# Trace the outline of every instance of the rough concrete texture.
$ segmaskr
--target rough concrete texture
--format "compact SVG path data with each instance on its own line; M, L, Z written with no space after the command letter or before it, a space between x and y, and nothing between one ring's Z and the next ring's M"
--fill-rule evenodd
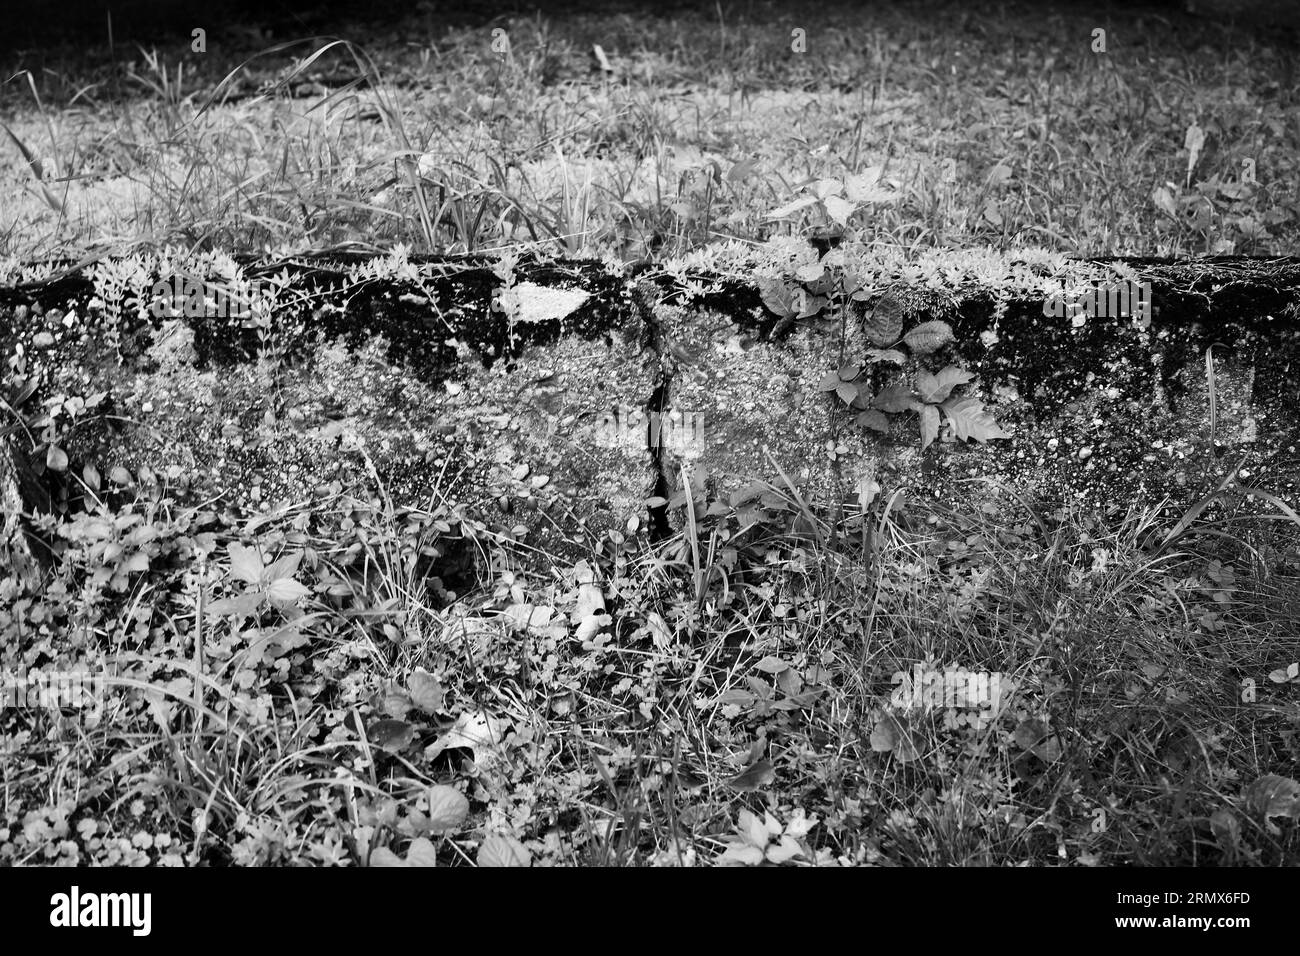
M1103 508L1151 505L1168 496L1171 507L1181 509L1218 487L1238 466L1240 483L1259 486L1295 505L1300 474L1300 406L1291 381L1300 351L1300 321L1292 274L1262 295L1263 288L1217 281L1175 285L1158 267L1148 273L1156 301L1149 322L1126 318L1047 318L1035 302L1016 303L995 321L991 302L971 298L953 318L959 356L977 376L976 387L1015 438L981 447L963 447L937 460L930 486L939 490L949 478L989 476L1010 480L1040 498L1084 501ZM992 345L980 338L993 330Z
M114 468L161 476L182 502L207 502L252 516L304 504L324 507L343 490L387 497L394 505L425 509L461 506L466 515L549 553L580 552L582 533L645 525L645 502L656 477L643 438L617 432L619 410L645 407L659 369L628 285L604 272L586 282L601 293L599 310L586 306L587 295L539 295L510 312L492 305L502 281L490 272L471 268L420 283L356 283L313 269L312 299L286 307L267 330L221 314L133 322L134 302L110 323L103 301L86 288L60 289L59 306L45 308L39 295L0 314L10 381L39 383L25 410L29 415L41 400L102 393L102 400L75 418L59 403L57 444L69 455L71 480L49 471L44 476L76 508L81 465L91 462L111 488ZM40 471L46 452L38 437L11 443L17 454ZM552 269L549 290L565 283Z
M899 367L878 363L872 393L899 380L914 385L916 372L958 364L975 376L952 394L979 399L1009 436L984 443L959 441L948 427L922 452L917 413L892 415L885 436L852 424L856 411L818 387L824 373L845 363L863 362L869 346L861 332L869 307L844 321L803 321L786 338L764 341L746 332L747 318L737 311L662 309L657 313L674 357L670 402L703 433L692 451L664 454L670 489L679 490L682 465L703 476L711 497L733 498L754 477L783 486L775 461L817 505L833 507L855 494L864 478L887 493L898 488L964 505L1006 491L1043 505L1075 501L1104 509L1155 506L1182 510L1236 474L1236 484L1256 486L1295 506L1300 488L1300 403L1293 388L1294 369L1300 366L1300 329L1294 264L1281 271L1203 269L1152 262L1143 273L1154 288L1151 316L1047 316L1042 298L1004 298L1001 305L975 287L932 299L947 305L912 311L903 329L937 318L951 323L956 341Z
M844 364L864 363L881 285L847 312L779 323L753 286L732 277L683 297L681 275L631 275L604 263L396 257L379 264L348 256L283 263L208 261L209 272L280 282L281 299L262 313L152 316L150 287L176 265L165 260L130 269L118 264L0 289L0 360L4 363L10 430L3 493L34 511L44 487L56 509L80 506L82 465L93 464L109 489L118 465L137 478L160 475L183 501L215 501L239 514L263 514L290 505L324 506L344 488L426 510L459 505L491 527L552 553L580 552L583 531L673 526L682 514L648 512L645 499L679 491L683 474L727 502L758 478L783 488L788 477L814 508L854 507L860 492L889 494L898 488L969 505L997 491L988 478L1029 501L1084 501L1107 509L1156 503L1167 496L1183 508L1233 474L1294 506L1300 477L1300 418L1293 377L1300 364L1300 265L1290 260L1181 263L1129 260L1121 266L1153 289L1151 314L1046 316L1042 289L1011 291L967 283L902 299L902 331L938 318L950 323L956 338L933 351L866 365L866 395L954 364L972 373L951 394L980 400L1010 437L964 443L943 423L924 452L914 411L891 415L885 435L863 427L822 379ZM48 431L70 460L67 470L45 469Z

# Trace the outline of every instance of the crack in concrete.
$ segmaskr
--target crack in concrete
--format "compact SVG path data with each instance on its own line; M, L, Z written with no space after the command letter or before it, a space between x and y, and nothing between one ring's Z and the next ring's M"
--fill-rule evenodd
M664 463L664 441L665 429L661 426L669 409L671 397L671 373L665 358L666 346L664 332L654 311L661 298L637 297L638 304L645 330L647 347L656 356L657 368L654 387L645 402L643 411L646 422L644 436L646 449L649 455L654 478L651 494L653 498L664 499L665 504L649 505L647 517L651 541L661 541L671 536L672 531L668 516L669 483Z

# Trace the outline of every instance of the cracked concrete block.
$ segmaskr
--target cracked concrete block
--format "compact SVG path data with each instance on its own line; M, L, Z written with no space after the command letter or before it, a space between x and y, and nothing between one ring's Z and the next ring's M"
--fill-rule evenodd
M859 487L877 487L886 495L897 489L967 508L1005 492L1041 503L1078 503L1107 509L1157 505L1168 497L1171 507L1184 507L1218 486L1241 463L1240 481L1265 478L1272 492L1294 501L1300 484L1300 468L1292 450L1300 432L1285 374L1297 343L1283 327L1265 337L1225 323L1213 333L1237 344L1213 349L1213 403L1202 341L1210 332L1193 323L1162 322L1150 330L1136 322L1051 325L1036 302L1019 304L1001 315L999 336L979 338L983 313L955 308L960 341L923 359L933 372L953 361L974 375L958 394L978 400L1008 437L984 442L961 442L942 416L934 444L921 450L918 417L911 411L892 416L884 436L857 426L846 404L818 387L824 375L846 363L861 362L867 343L833 321L804 322L780 339L748 336L736 319L703 309L660 308L656 314L669 344L669 405L698 418L700 452L691 458L667 450L662 459L670 492L702 482L710 500L726 500L755 478L783 486L777 463L809 503L828 515L844 504L852 511ZM1269 386L1261 393L1257 365L1263 361ZM914 383L916 368L908 366L907 381Z
M1134 262L1155 285L1150 322L1053 319L1043 301L957 289L914 296L951 323L957 340L920 360L934 373L952 361L974 374L956 395L980 400L1011 438L965 444L942 421L932 444L922 452L916 414L896 414L884 435L864 428L821 379L843 364L860 362L869 344L860 321L829 316L798 320L788 331L736 288L721 288L709 307L647 304L663 290L648 278L635 283L602 262L521 262L511 274L524 298L494 310L502 273L473 258L422 264L419 284L364 278L328 263L293 264L319 285L311 307L276 317L275 336L287 350L266 349L245 326L198 316L154 321L93 304L91 280L67 276L38 292L0 288L0 354L10 375L38 382L35 403L102 392L108 404L64 432L72 461L153 469L200 501L219 494L218 507L253 513L299 502L321 507L342 487L370 494L377 482L399 506L464 505L498 528L528 527L525 542L559 553L582 552L573 539L653 518L644 501L702 481L724 501L762 479L782 488L787 477L812 507L829 513L877 487L977 505L994 481L1044 503L1080 501L1112 507L1196 498L1243 461L1251 479L1293 504L1300 479L1300 424L1292 382L1300 341L1295 300L1300 265L1268 262L1170 264ZM1212 345L1213 403L1204 352ZM868 381L873 394L897 370Z
M624 434L613 442L608 422L620 408L641 410L656 386L658 357L644 348L647 338L632 290L601 266L589 269L593 293L573 286L575 273L543 264L525 266L565 286L518 281L510 308L489 308L499 277L479 266L428 277L428 296L368 283L361 302L335 271L312 309L272 317L270 352L242 332L238 319L200 315L141 322L128 336L113 312L111 332L121 347L108 351L88 280L80 279L67 311L84 317L85 327L44 309L0 314L0 348L41 381L41 397L100 390L111 397L112 415L97 415L61 438L74 461L95 461L104 476L120 464L133 472L146 467L167 480L178 500L210 501L214 507L252 514L304 503L323 508L341 489L365 496L381 491L396 507L458 506L500 531L527 528L523 545L582 554L591 535L633 524L642 528L656 476L644 436Z

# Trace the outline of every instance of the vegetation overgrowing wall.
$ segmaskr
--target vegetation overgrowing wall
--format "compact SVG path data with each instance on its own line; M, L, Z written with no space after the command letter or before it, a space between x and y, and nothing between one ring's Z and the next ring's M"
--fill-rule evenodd
M827 249L781 239L755 251L738 247L655 267L517 257L315 256L268 263L209 254L106 260L61 273L52 266L15 275L0 293L0 349L5 368L6 495L31 513L77 510L144 480L164 482L183 500L211 501L238 514L259 514L359 486L408 506L432 508L435 488L495 531L559 545L578 527L669 530L685 521L685 507L760 500L766 487L794 485L818 509L840 517L899 490L974 505L1005 493L1050 502L1083 501L1106 510L1168 499L1181 507L1220 487L1244 482L1293 505L1297 502L1297 408L1291 381L1297 358L1300 264L1287 259L1069 260L1043 253L962 253L917 263L864 247Z

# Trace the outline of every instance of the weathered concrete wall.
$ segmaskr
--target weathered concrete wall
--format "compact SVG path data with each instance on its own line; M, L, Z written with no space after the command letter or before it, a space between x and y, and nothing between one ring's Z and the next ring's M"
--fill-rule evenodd
M1297 309L1296 266L1219 260L1200 265L1137 262L1154 298L1148 322L1126 317L1045 317L1043 298L997 300L975 288L949 298L947 307L916 312L908 324L941 318L954 328L954 342L903 367L935 371L956 364L975 376L955 393L977 398L1011 437L983 443L958 441L949 429L922 452L916 414L895 416L886 436L853 425L854 410L817 386L825 370L856 361L870 348L859 324L847 322L843 341L836 323L811 324L778 341L737 334L737 318L712 311L659 310L667 337L687 344L694 356L673 368L671 400L703 418L703 450L664 456L672 479L685 464L706 475L716 492L735 494L754 476L782 484L772 461L830 503L854 495L862 479L970 504L973 478L981 496L996 494L983 480L998 481L1042 502L1077 501L1104 508L1151 505L1168 496L1172 508L1183 508L1216 487L1239 465L1241 482L1261 486L1294 505L1300 485L1300 403L1293 384L1300 354L1300 313ZM1214 402L1205 353L1211 347Z
M1126 261L1121 271L1150 286L1149 314L1045 316L1044 293L991 289L958 277L916 296L892 286L899 335L936 318L949 323L954 340L915 354L899 344L892 361L863 362L884 341L868 334L885 299L870 281L845 311L780 322L745 278L621 269L596 262L498 262L481 258L389 260L377 265L343 255L271 264L214 259L197 266L213 284L252 280L276 297L232 318L210 294L208 304L174 284L167 295L185 315L153 314L157 282L185 270L165 258L138 269L118 262L0 289L0 362L4 363L7 410L6 494L32 508L78 507L80 467L91 462L111 490L114 468L157 473L181 497L251 514L330 499L339 489L382 486L396 504L425 508L456 501L496 529L529 528L525 541L552 552L574 550L580 523L595 531L677 524L682 515L647 509L646 498L676 493L686 473L716 498L733 502L751 480L792 481L815 508L855 507L859 493L900 488L969 505L1000 493L979 479L994 479L1043 502L1075 500L1117 508L1169 498L1184 507L1241 466L1240 478L1296 504L1300 415L1292 382L1300 363L1300 264L1293 260ZM1005 437L968 443L935 411L933 442L922 450L916 412L887 415L884 435L854 421L890 383L914 392L920 373L965 368L950 397L981 402ZM852 409L823 381L829 371L857 363L864 396ZM64 471L41 435L46 430L70 462Z
M58 446L70 457L72 480L45 472L65 506L75 506L80 465L92 462L110 488L114 468L150 469L167 481L182 501L207 501L245 515L328 500L342 488L376 490L374 477L396 504L432 510L439 503L459 503L498 529L530 528L529 544L563 552L581 521L597 532L643 516L655 477L644 441L619 445L597 427L604 410L643 407L654 389L659 361L647 338L635 286L595 265L580 277L563 268L524 263L516 276L523 291L533 279L551 289L582 285L547 316L523 309L513 322L493 303L503 285L491 270L462 260L457 270L408 279L348 279L342 266L291 267L284 302L259 330L254 320L214 314L176 317L139 317L139 301L106 302L84 274L0 296L0 341L13 393L27 380L39 383L25 410L51 398L103 394L102 401L72 420L61 405ZM14 458L41 472L47 453L43 444L15 435L10 442Z

